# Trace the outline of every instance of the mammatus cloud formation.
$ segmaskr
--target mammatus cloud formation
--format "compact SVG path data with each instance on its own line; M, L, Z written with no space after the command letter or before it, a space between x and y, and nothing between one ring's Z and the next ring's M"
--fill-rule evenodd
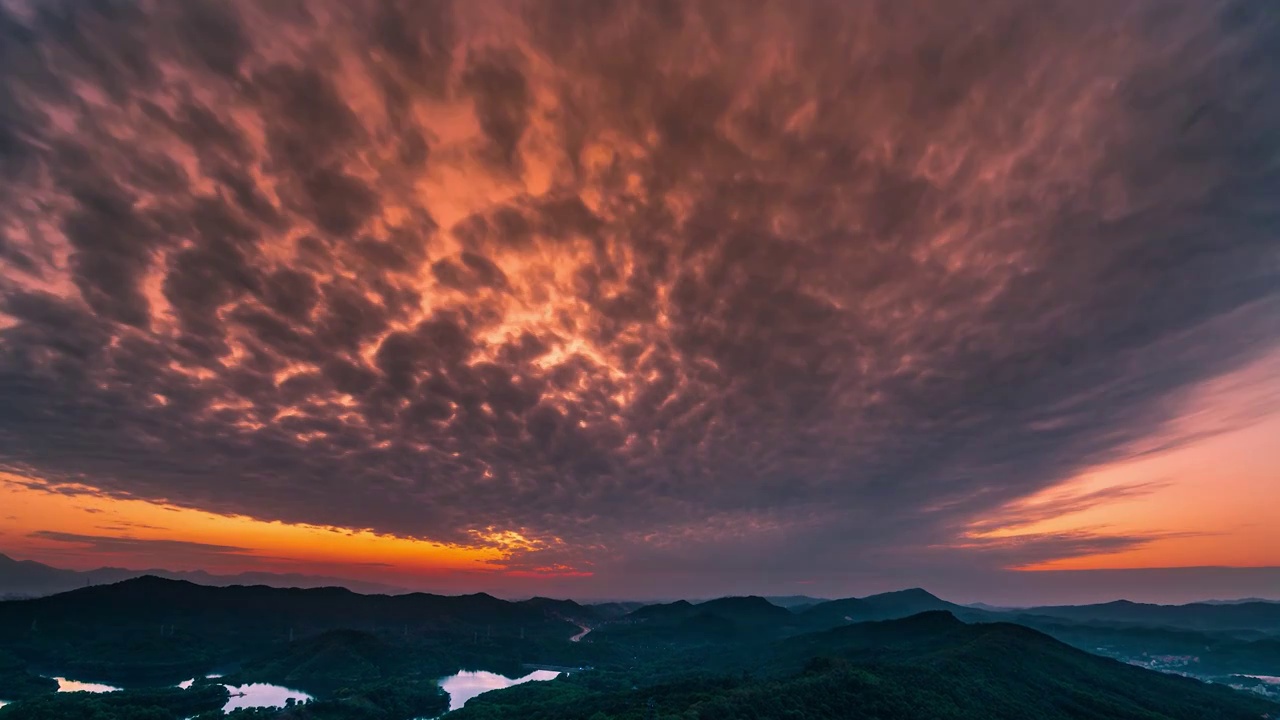
M510 549L510 568L575 568L607 576L749 572L775 579L928 561L1015 564L1142 543L1146 538L1080 534L1037 536L956 559L974 525L1159 431L1188 387L1256 358L1279 336L1280 16L1271 2L676 2L3 2L0 21L0 457L8 470L56 488L71 484L214 511ZM1106 497L1066 497L1071 508Z

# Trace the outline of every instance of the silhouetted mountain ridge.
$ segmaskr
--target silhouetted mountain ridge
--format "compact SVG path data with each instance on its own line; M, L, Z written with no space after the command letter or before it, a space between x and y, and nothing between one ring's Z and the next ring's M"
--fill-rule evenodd
M959 614L980 612L943 600L920 588L910 588L905 590L883 593L860 598L848 598L821 603L805 609L801 614L801 621L808 627L834 626L844 623L854 623L901 618L929 611L942 610Z
M1109 603L1075 606L1049 606L1025 608L1013 612L1024 615L1056 617L1080 621L1098 621L1216 631L1251 629L1280 633L1280 604L1267 602L1209 603L1196 603L1184 605L1163 605L1136 603L1126 600L1118 600Z
M250 585L307 588L341 586L366 594L401 594L409 592L405 589L378 583L331 577L289 573L247 572L230 575L217 575L202 570L188 571L174 571L159 569L137 570L107 567L84 571L67 570L28 560L17 560L0 553L0 596L37 597L55 594L89 586L110 584L148 575L177 580L184 580L207 586Z
M793 616L791 612L785 608L773 604L764 598L757 596L736 596L716 599L697 604L693 607L704 613L711 613L733 619L760 621L789 621Z
M442 625L558 627L567 637L572 627L562 615L569 609L586 616L591 611L570 601L510 602L482 593L454 596L413 593L398 595L363 595L341 587L309 588L276 588L262 585L214 587L151 576L145 576L112 584L87 587L47 597L0 603L0 623L27 623L44 618L59 618L61 622L162 623L175 625L193 622L274 627L277 634L292 628L299 632L358 627L429 627Z
M672 620L685 618L692 614L693 604L685 600L678 600L673 602L645 605L630 612L627 617L632 620Z

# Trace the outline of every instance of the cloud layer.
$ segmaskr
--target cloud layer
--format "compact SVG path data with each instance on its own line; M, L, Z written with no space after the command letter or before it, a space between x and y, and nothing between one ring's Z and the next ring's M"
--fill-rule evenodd
M1280 18L1270 2L829 2L130 2L0 2L0 457L8 469L56 486L67 483L220 512L510 548L512 568L564 566L636 578L710 571L779 577L898 564L956 544L967 528L1160 430L1185 390L1257 356L1279 335ZM1074 534L1001 547L988 562L1014 563L1143 543L1143 539Z

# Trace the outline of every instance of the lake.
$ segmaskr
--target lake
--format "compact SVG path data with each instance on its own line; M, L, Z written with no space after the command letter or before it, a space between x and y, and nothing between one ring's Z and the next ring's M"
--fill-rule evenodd
M178 683L177 687L183 689L189 689L194 683L196 678L194 678ZM223 675L214 673L216 674L208 674L204 676L207 679L213 679L221 677Z
M58 682L58 692L79 692L102 693L112 692L120 690L120 688L104 684L78 681L56 676L52 678Z
M263 683L254 683L238 686L225 686L232 696L223 708L223 713L241 708L264 707L284 707L290 698L299 703L311 700L311 696L303 692L280 686ZM72 680L62 677L53 677L59 683L58 692L85 692L102 693L118 691L120 688L104 684ZM176 685L184 689L190 688L194 682L194 678ZM221 676L212 674L205 677L214 678ZM0 700L0 706L8 703Z
M546 681L556 677L561 673L553 671L538 670L522 677L513 679L494 673L483 671L462 671L439 680L439 685L449 694L450 700L449 711L460 709L466 702L482 693L532 681Z
M287 700L292 699L296 702L305 702L311 700L311 696L303 692L279 686L263 683L253 683L240 686L225 686L231 694L231 698L223 708L224 713L240 708L263 707L284 707Z

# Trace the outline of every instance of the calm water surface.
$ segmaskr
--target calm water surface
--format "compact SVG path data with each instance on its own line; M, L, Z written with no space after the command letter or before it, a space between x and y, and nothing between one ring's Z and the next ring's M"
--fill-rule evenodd
M121 688L99 683L83 682L55 676L53 679L59 683L58 692L79 692L104 693L117 691Z
M195 683L195 678L194 678L178 683L177 687L183 689L189 689ZM220 674L215 673L203 676L207 679L213 679L221 677L223 676Z
M280 686L263 683L254 683L238 686L226 686L231 696L223 708L224 713L241 708L264 707L283 707L290 698L299 703L313 699L307 693ZM62 677L53 677L59 683L58 692L76 692L81 691L99 693L118 691L120 688L104 684L72 680ZM189 689L194 684L194 678L178 684L178 688ZM221 675L211 674L206 678L217 678ZM0 706L10 703L0 700Z
M223 708L224 713L240 708L263 707L283 707L288 699L292 699L296 702L303 702L311 700L311 696L305 693L280 686L262 683L254 683L238 686L225 686L231 694L231 698Z
M449 711L460 709L466 702L482 693L532 681L546 681L556 677L561 673L553 671L539 670L517 679L513 679L494 673L483 671L462 671L439 680L439 686L449 693L450 701Z

